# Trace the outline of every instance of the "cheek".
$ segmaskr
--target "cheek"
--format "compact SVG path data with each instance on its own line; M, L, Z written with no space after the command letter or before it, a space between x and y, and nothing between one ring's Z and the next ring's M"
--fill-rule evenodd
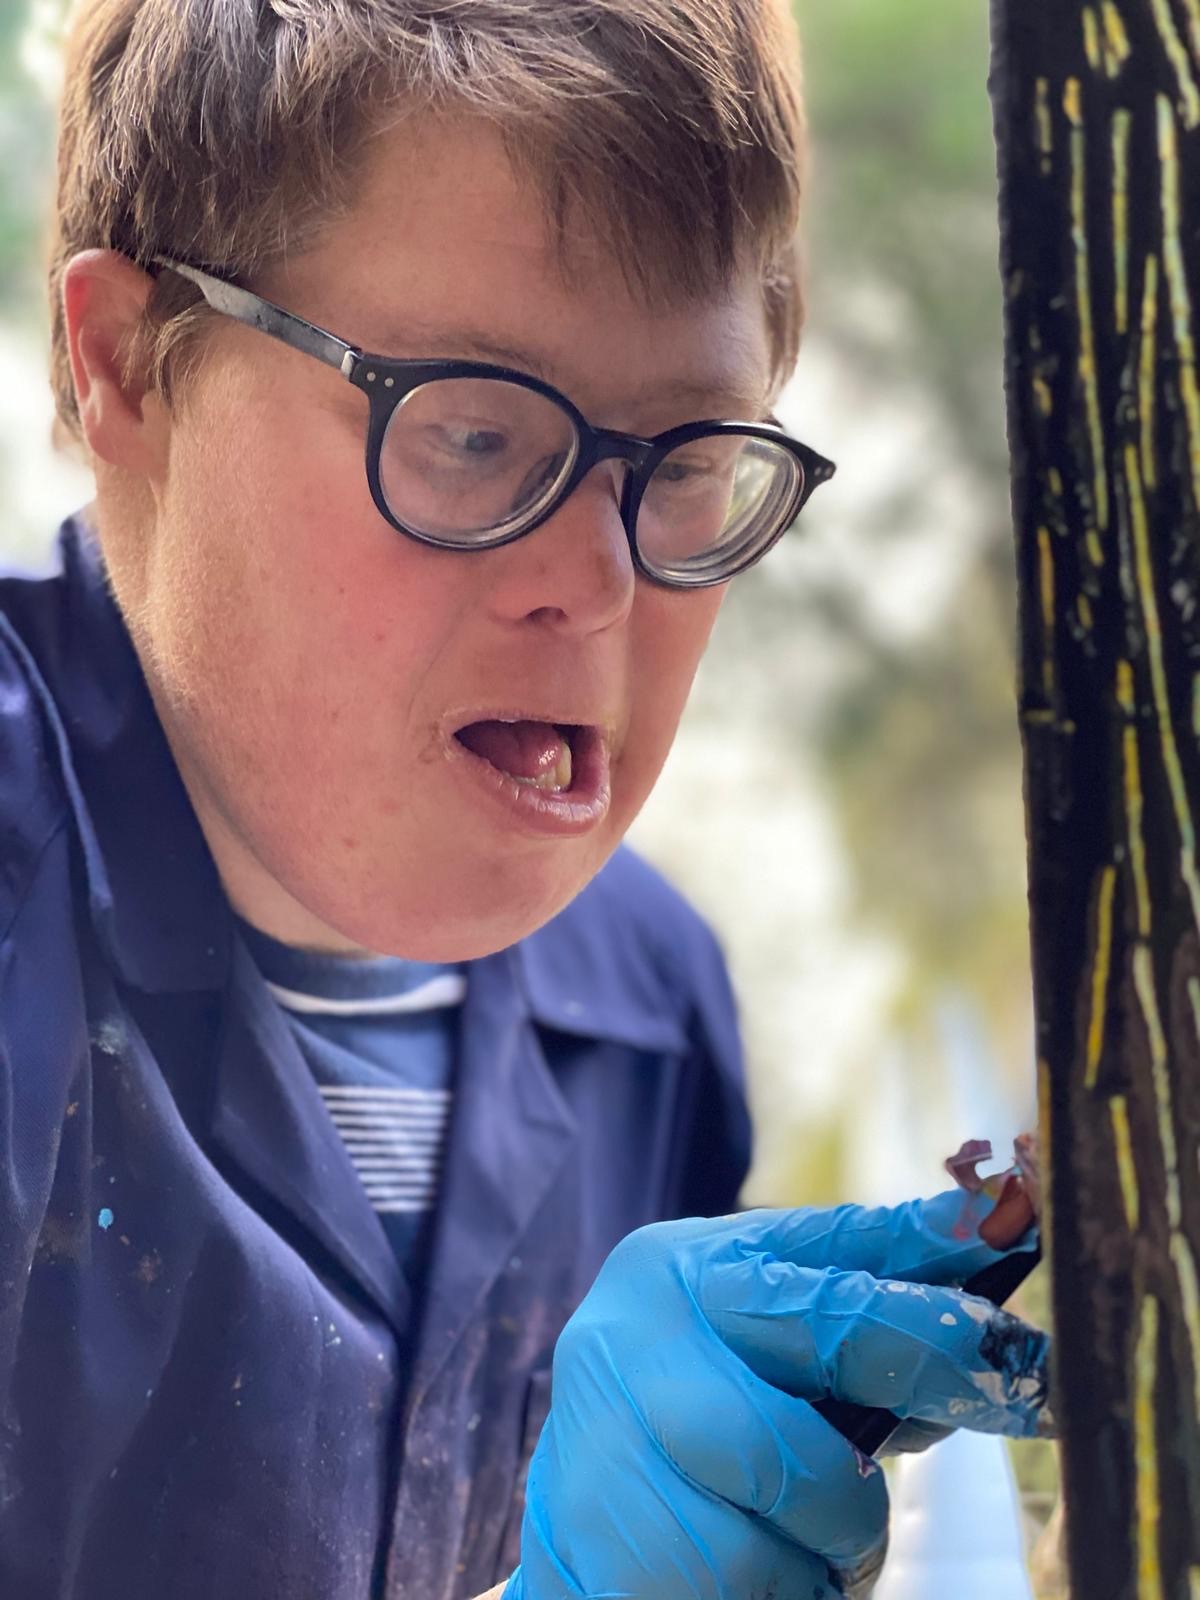
M361 456L347 429L303 410L275 416L260 409L246 409L204 434L197 428L174 455L153 570L151 619L154 652L175 696L204 711L209 720L228 714L227 736L244 729L261 750L289 728L292 747L322 738L348 738L350 728L365 747L383 734L371 726L372 710L393 732L421 678L441 650L458 605L450 570L432 553L401 539L382 522L367 491Z
M646 587L641 590L634 608L632 656L632 711L627 757L646 793L656 778L676 733L696 671L724 597L724 587L687 594Z
M362 536L378 520L365 483L361 446L341 421L335 425L313 404L274 409L266 396L232 411L211 405L172 462L173 504L168 508L167 537L171 538L177 524L201 518L204 526L190 530L189 544L202 546L244 585L244 599L254 599L260 589L268 596L318 587L334 593L350 556L369 544Z

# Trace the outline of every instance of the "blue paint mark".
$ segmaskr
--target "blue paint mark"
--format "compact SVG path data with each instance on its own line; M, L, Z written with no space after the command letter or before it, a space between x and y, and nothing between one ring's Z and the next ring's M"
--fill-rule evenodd
M110 1209L106 1207L100 1210L98 1217L98 1223L100 1228L106 1231L111 1227L114 1221L114 1212Z
M1049 1376L1048 1372L1050 1339L1046 1333L1029 1326L1003 1310L996 1310L990 1316L979 1346L980 1355L1002 1378L1003 1403L1018 1406L1031 1414L1040 1411L1048 1399Z

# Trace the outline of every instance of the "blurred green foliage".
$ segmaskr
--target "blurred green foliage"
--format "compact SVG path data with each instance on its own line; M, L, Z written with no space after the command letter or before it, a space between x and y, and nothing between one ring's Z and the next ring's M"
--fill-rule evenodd
M1015 708L1015 596L1003 390L995 160L986 83L989 60L986 7L973 0L836 0L793 0L804 42L807 96L814 143L812 190L807 224L813 324L867 387L916 394L935 420L937 448L927 466L933 476L951 464L970 495L974 552L937 626L897 644L874 625L862 591L833 580L806 589L807 625L843 663L814 718L800 660L770 677L785 719L793 706L793 737L816 737L855 868L862 915L894 933L915 958L907 1004L916 1016L937 987L960 983L981 1001L1015 1070L1026 1071L1029 996L1020 759ZM863 537L882 553L914 514L908 480L880 497ZM766 566L737 600L778 628L797 626L795 591L774 592ZM843 471L871 473L870 462L846 461ZM886 315L863 312L882 300Z
M937 0L917 7L897 0L794 0L805 47L807 99L817 150L814 199L809 220L815 283L875 280L901 301L903 336L873 337L853 315L853 297L821 292L821 319L832 318L846 355L867 362L881 380L890 375L924 381L939 397L956 451L996 473L1007 469L997 382L1001 330L993 145L986 82L988 63L987 8L976 0Z
M6 0L0 8L0 317L23 320L41 312L43 237L53 162L53 109L49 98L29 70L27 49L32 9L22 0Z

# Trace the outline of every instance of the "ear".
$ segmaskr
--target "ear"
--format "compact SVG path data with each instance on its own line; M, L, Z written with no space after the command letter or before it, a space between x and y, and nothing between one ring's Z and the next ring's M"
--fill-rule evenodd
M128 356L153 286L153 280L128 258L110 250L91 250L73 257L63 273L62 294L72 371L84 438L94 456L143 477L155 476L165 456L166 418L163 407L147 394L143 374L129 370Z

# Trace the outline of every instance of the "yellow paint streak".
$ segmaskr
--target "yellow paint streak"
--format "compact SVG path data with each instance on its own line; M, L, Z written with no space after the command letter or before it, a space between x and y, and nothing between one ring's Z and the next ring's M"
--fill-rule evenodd
M1158 96L1158 144L1162 177L1162 204L1164 228L1164 261L1180 368L1179 379L1187 425L1194 503L1200 511L1200 387L1197 380L1196 347L1182 233L1180 195L1180 169L1177 131L1171 106L1165 96Z
M1049 468L1048 479L1051 490L1053 494L1056 498L1061 498L1064 491L1064 486L1061 474L1057 468Z
M1036 127L1037 145L1041 155L1041 168L1044 174L1051 172L1051 159L1053 152L1053 124L1049 96L1049 81L1045 78L1038 78L1036 85Z
M1088 554L1094 566L1099 568L1104 565L1104 554L1103 547L1095 530L1090 528L1086 535L1085 541Z
M1127 714L1132 716L1136 709L1133 672L1131 664L1127 661L1119 660L1117 666L1117 680L1116 689L1119 706Z
M1168 1224L1172 1234L1179 1231L1182 1219L1181 1195L1178 1162L1178 1150L1171 1104L1167 1046L1159 1010L1151 956L1148 946L1139 942L1133 953L1134 984L1148 1035L1158 1129L1164 1164Z
M1071 187L1072 237L1075 251L1077 312L1080 332L1079 375L1083 386L1088 429L1091 441L1096 514L1100 532L1106 531L1109 525L1109 494L1104 433L1101 415L1096 357L1095 331L1090 282L1090 266L1086 208L1086 151L1082 112L1081 84L1077 78L1067 80L1063 103L1071 126Z
M1134 882L1138 934L1143 938L1149 937L1151 912L1142 823L1144 808L1144 799L1140 778L1140 762L1136 728L1130 721L1123 732L1123 768L1126 814L1129 838L1129 856ZM1132 718L1135 713L1133 674L1129 662L1122 660L1117 663L1117 699L1127 718Z
M1099 1064L1103 1051L1105 1025L1112 950L1112 914L1114 893L1117 875L1115 867L1107 866L1102 872L1097 896L1090 1021L1088 1033L1085 1076L1085 1088L1095 1089Z
M1196 0L1182 0L1187 21L1189 40L1193 55L1200 61L1200 3Z
M1050 532L1044 527L1039 527L1037 536L1039 555L1039 582L1043 631L1043 650L1042 681L1043 693L1049 701L1053 698L1055 691L1055 670L1054 647L1055 625L1055 568Z
M1196 1412L1200 1417L1200 1287L1197 1283L1196 1263L1188 1243L1181 1234L1172 1236L1171 1245L1172 1256L1180 1283L1186 1324L1190 1342ZM1200 978L1192 976L1188 978L1187 987L1196 1037L1200 1041ZM1194 1594L1200 1600L1195 1586L1200 1577L1200 1566L1190 1569Z
M1158 1372L1159 1305L1154 1295L1147 1295L1142 1304L1134 1361L1134 1443L1136 1494L1137 1600L1165 1600L1158 1549L1158 1531L1160 1500L1155 1402Z
M1172 723L1161 631L1150 551L1147 509L1141 482L1137 449L1127 444L1125 452L1134 547L1136 579L1145 626L1154 703L1164 765L1180 840L1180 871L1190 899L1196 927L1200 932L1200 876L1197 872L1195 828Z
M1051 1260L1053 1241L1052 1209L1053 1205L1052 1159L1053 1139L1052 1087L1049 1064L1044 1057L1039 1057L1037 1073L1041 1209L1040 1232L1048 1273L1053 1273Z
M1085 50L1089 64L1095 72L1102 71L1103 62L1101 53L1099 20L1091 6L1085 6L1083 10L1083 26Z
M1139 1196L1126 1097L1118 1094L1110 1099L1110 1109L1119 1178L1127 1225L1131 1234L1137 1231L1140 1215Z
M1118 333L1125 334L1129 327L1129 155L1132 114L1123 108L1115 114L1113 125L1113 204L1116 281L1115 319Z
M1200 1566L1192 1566L1189 1570L1189 1600L1200 1600Z
M1130 839L1130 859L1134 880L1138 930L1142 937L1148 937L1150 920L1150 905L1142 823L1144 800L1141 785L1136 729L1130 726L1124 730L1123 740L1125 797Z
M1157 256L1152 254L1147 257L1144 286L1141 330L1142 336L1139 369L1139 409L1141 428L1142 465L1145 483L1152 490L1157 488L1157 460L1155 443L1157 342L1157 329L1159 286L1159 265Z
M1180 111L1186 128L1192 130L1200 125L1200 96L1185 46L1176 26L1169 0L1151 0L1151 7L1156 25L1178 84L1180 99Z
M1043 418L1049 418L1053 411L1053 394L1050 386L1042 375L1039 373L1034 375L1032 382L1033 395L1036 409Z
M1103 0L1101 8L1105 31L1106 61L1110 77L1116 78L1132 53L1128 35L1122 15L1112 0Z
M1086 631L1091 631L1094 626L1094 616L1091 604L1087 596L1081 593L1077 601L1077 609L1081 624Z
M1198 1277L1195 1257L1187 1240L1180 1231L1171 1235L1170 1252L1180 1287L1184 1326L1188 1335L1192 1362L1194 1402L1197 1416L1200 1416L1200 1281Z

